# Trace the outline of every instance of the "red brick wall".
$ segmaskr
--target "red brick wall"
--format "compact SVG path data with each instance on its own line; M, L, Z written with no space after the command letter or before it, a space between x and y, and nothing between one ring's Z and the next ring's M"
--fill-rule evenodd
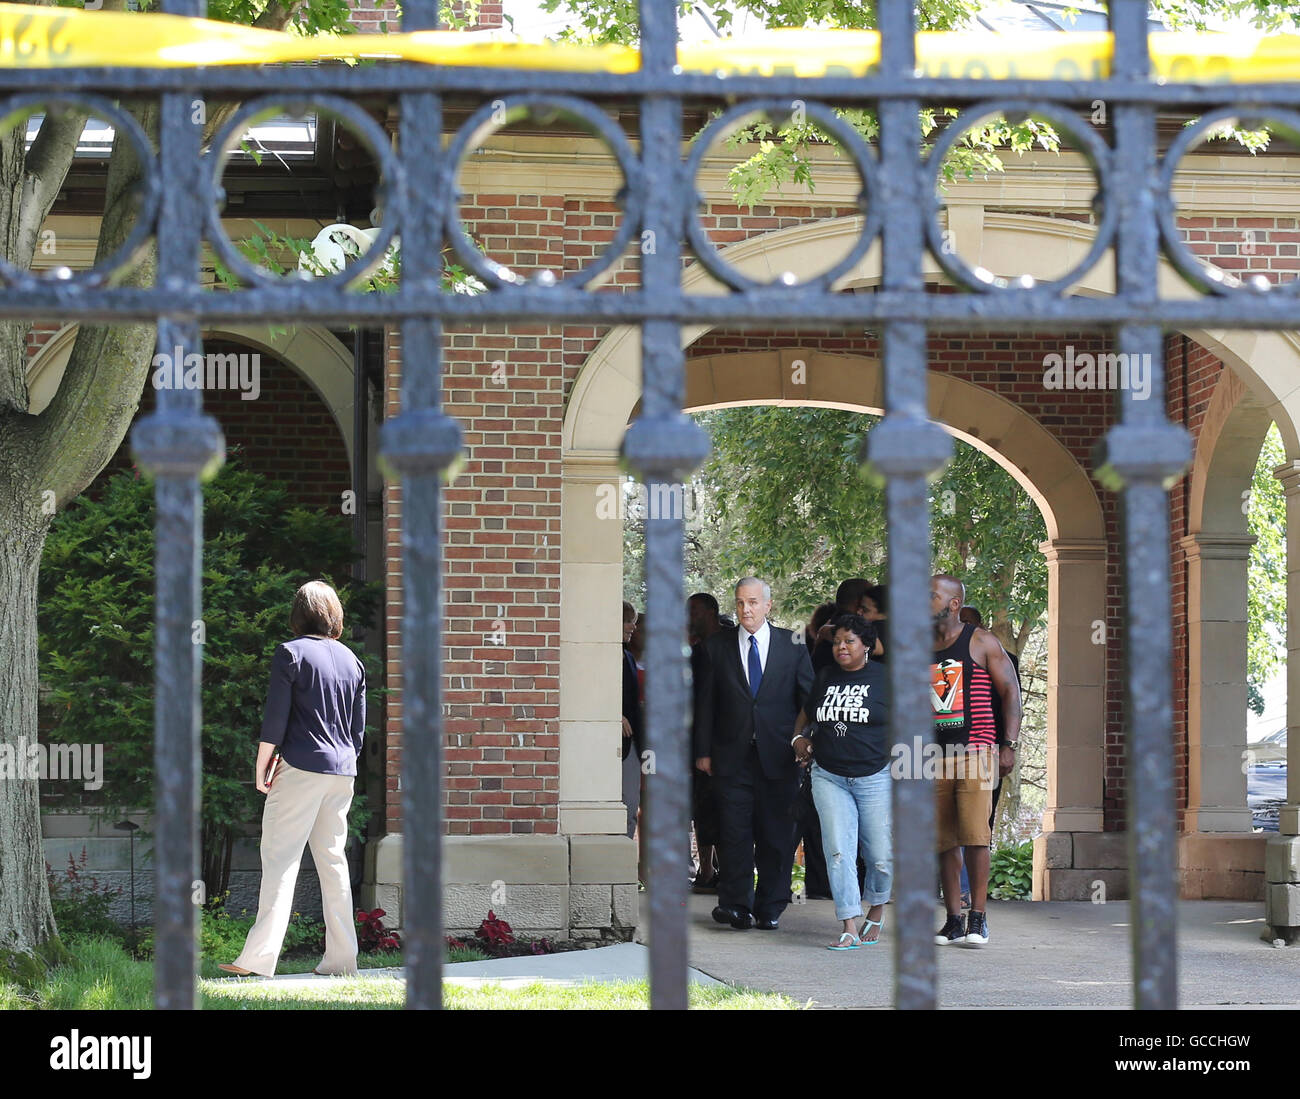
M1176 791L1180 826L1187 806L1187 768L1188 644L1187 585L1189 572L1186 557L1178 542L1189 533L1190 478L1185 476L1170 492L1171 557L1171 600L1174 648L1173 652L1175 740L1177 759ZM1223 364L1205 348L1178 333L1168 339L1166 354L1169 370L1167 410L1170 421L1185 425L1193 437L1193 447L1204 425L1205 417L1217 386L1223 378Z
M228 455L236 455L245 467L289 483L290 499L301 506L339 512L343 492L352 488L351 470L344 440L329 409L308 382L294 369L266 352L260 353L260 394L256 400L243 400L237 391L209 391L204 394L205 411L217 419L225 435ZM91 487L92 494L112 474L133 468L129 433L116 454ZM208 353L254 353L252 348L224 341L208 341L203 348ZM156 390L146 384L137 418L150 413L156 405Z
M352 0L352 13L349 20L359 33L393 33L399 31L399 17L396 0ZM478 19L467 29L487 29L503 27L503 0L481 0L478 11ZM465 9L463 3L458 2L455 7L459 14Z
M1183 238L1193 253L1225 271L1239 277L1258 274L1275 283L1291 282L1300 274L1300 224L1295 217L1217 217L1181 217L1178 222Z
M366 34L393 33L399 30L399 14L397 9L396 0L352 0L352 12L348 20L356 29L358 33Z
M462 424L467 463L445 494L445 577L444 718L447 784L445 829L452 835L554 833L558 830L559 734L560 427L562 422L562 340L558 330L518 325L448 333L443 390L446 411ZM401 742L401 634L400 485L389 483L384 494L388 585L388 667L389 671L387 819L390 830L400 830L400 802L396 794ZM399 412L400 335L390 331L387 416Z
M26 342L26 348L29 361L56 334L66 326L60 322L35 322L29 331Z

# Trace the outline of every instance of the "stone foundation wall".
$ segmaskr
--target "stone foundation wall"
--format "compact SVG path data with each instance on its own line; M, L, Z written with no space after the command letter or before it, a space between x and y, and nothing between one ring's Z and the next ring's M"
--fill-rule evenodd
M472 935L490 911L510 924L516 933L533 938L541 937L627 941L634 936L638 909L635 846L625 836L532 836L447 837L444 841L444 924L447 935ZM384 908L386 925L399 928L404 924L402 836L395 833L372 845L362 897L363 906Z
M47 812L42 815L44 856L57 879L63 876L72 857L82 878L94 878L100 886L120 887L121 893L111 902L109 915L125 927L131 922L131 841L127 832L115 829L113 819L99 820L91 814ZM233 852L226 911L237 918L245 909L250 916L256 914L261 880L260 858L256 839L237 842ZM138 927L151 924L154 877L149 840L136 833L134 860L135 923ZM323 918L319 884L310 852L305 849L299 871L292 910L317 921ZM150 827L147 814L132 814L128 817L143 828ZM84 871L80 864L83 849L87 858ZM361 862L361 851L355 851L355 860ZM354 855L353 844L349 848L350 862Z
M1130 898L1128 833L1051 832L1034 838L1033 899L1105 902ZM1265 898L1265 834L1193 833L1178 837L1178 868L1181 898L1258 901Z

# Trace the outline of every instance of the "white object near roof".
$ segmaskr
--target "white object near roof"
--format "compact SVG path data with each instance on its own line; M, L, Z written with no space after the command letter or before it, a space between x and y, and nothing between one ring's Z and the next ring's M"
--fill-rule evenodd
M380 228L364 229L341 222L324 227L312 241L310 255L325 273L334 273L342 271L349 261L367 253L381 232ZM376 273L392 276L396 273L396 256L399 243L395 240L390 243L382 264ZM299 270L309 276L320 275L305 252L299 259Z

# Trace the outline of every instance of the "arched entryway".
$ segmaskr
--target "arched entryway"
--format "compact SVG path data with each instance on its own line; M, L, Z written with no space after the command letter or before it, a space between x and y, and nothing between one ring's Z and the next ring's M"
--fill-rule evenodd
M1050 535L1044 547L1050 569L1049 651L1054 680L1049 686L1048 806L1036 855L1036 896L1084 898L1099 876L1116 897L1126 886L1125 836L1103 833L1102 779L1106 769L1105 646L1094 643L1097 608L1106 606L1106 534L1089 474L1028 412L986 390L937 373L931 375L930 416L1008 465L1043 509ZM600 520L596 500L621 478L617 457L626 425L640 395L639 339L634 329L610 331L589 359L570 391L564 430L563 584L565 607L561 630L561 831L619 832L618 770L603 748L615 742L617 703L613 678L598 671L614 665L621 580L621 525ZM798 402L878 410L883 403L879 376L861 360L786 347L767 361L727 355L728 362L688 365L688 406L703 408L720 383L734 403ZM1299 453L1290 405L1299 402L1300 348L1285 336L1261 333L1192 331L1186 335L1222 359L1282 427L1289 455ZM1077 248L1091 231L1076 221L964 208L953 214L980 240L980 263L996 272L1042 274L1058 265L1061 248ZM860 218L845 218L767 233L726 248L725 259L752 277L766 279L787 271L803 278L819 269L826 255L861 230ZM1079 293L1103 295L1113 290L1112 262L1107 257L1081 279ZM878 248L840 286L874 285L880 276ZM791 393L781 381L796 356L808 363L808 384ZM1172 297L1192 294L1172 268L1163 267L1161 292ZM687 289L706 293L710 278L696 266L682 276ZM682 334L687 347L708 330L700 326ZM1212 819L1198 803L1195 822ZM927 276L940 278L933 263Z

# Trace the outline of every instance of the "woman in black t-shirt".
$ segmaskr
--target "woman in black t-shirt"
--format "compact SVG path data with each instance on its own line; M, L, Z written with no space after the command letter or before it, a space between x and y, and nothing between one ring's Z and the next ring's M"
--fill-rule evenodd
M838 919L843 922L842 934L828 949L847 950L877 943L883 930L883 905L889 900L892 881L892 849L887 678L884 667L867 659L876 639L874 625L855 613L837 617L832 645L835 664L820 670L804 708L796 720L793 748L801 765L811 765L812 789L822 828L823 846ZM855 861L860 850L867 869L865 898L859 891ZM864 898L870 907L860 934L858 925Z

